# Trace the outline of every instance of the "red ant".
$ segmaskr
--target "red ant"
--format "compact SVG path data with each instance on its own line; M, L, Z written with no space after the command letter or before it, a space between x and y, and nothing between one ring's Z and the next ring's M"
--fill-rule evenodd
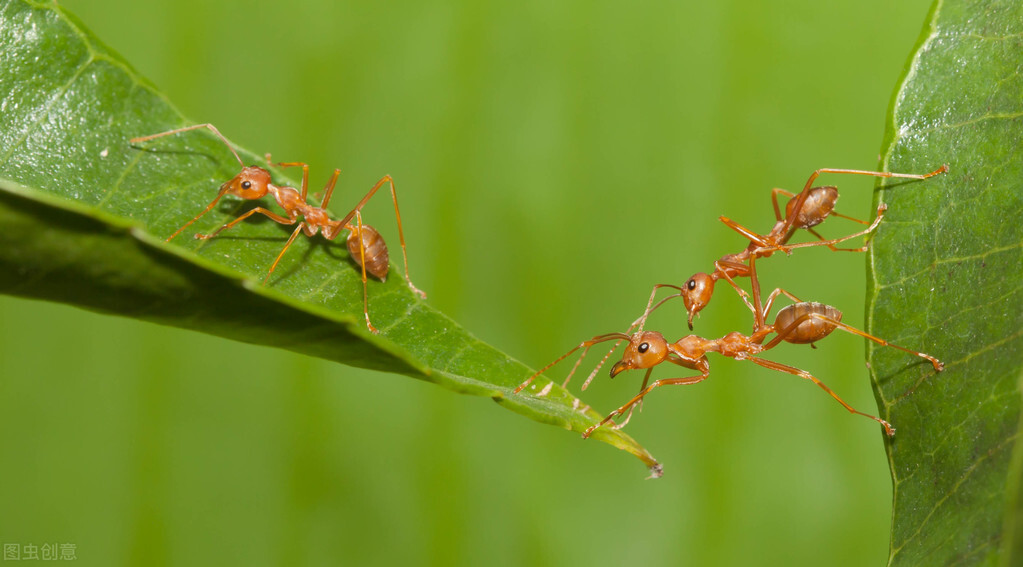
M585 349L565 381L565 386L590 347L597 343L615 340L629 341L622 359L611 368L610 375L613 378L625 370L647 369L639 394L584 432L582 437L587 438L597 429L617 417L629 412L624 422L613 427L620 428L626 424L633 408L653 389L666 385L685 385L697 383L709 377L709 363L705 353L716 352L736 360L748 360L763 367L788 373L810 380L826 391L849 411L869 418L881 424L890 438L896 430L885 420L855 409L817 378L804 370L755 356L784 342L812 345L838 328L863 337L884 346L890 346L930 361L936 371L942 371L945 365L933 356L895 345L841 322L842 313L836 308L818 302L804 302L779 287L771 293L765 305L761 307L759 284L755 270L756 254L750 257L749 269L754 297L754 332L750 335L732 332L719 339L707 339L694 335L689 335L674 343L668 343L660 332L641 331L634 334L614 333L597 336L581 343L530 377L515 389L516 393L528 386L536 377L580 348ZM667 362L698 371L699 376L661 379L647 385L653 367ZM781 309L772 324L766 324L765 320L775 299L780 293L798 302ZM764 341L773 333L777 335L764 345Z
M259 166L246 166L237 152L223 135L211 124L205 123L131 139L130 143L137 143L201 128L207 128L220 138L236 158L242 168L236 176L222 185L217 195L206 208L167 238L168 243L213 208L226 193L248 200L260 199L269 193L286 212L285 217L262 207L252 209L208 234L194 234L195 239L210 239L256 213L261 214L280 224L297 226L270 267L264 280L265 285L279 262L300 232L311 238L319 231L327 240L334 240L344 229L349 231L346 242L350 255L361 266L364 291L364 314L368 329L375 334L379 331L371 324L368 312L367 272L381 280L386 278L389 268L389 256L386 244L377 230L362 223L361 209L384 184L389 184L394 204L405 269L405 278L411 290L424 299L426 294L414 286L408 275L406 248L394 184L391 176L386 175L375 184L350 212L340 220L332 220L326 208L331 198L340 170L336 168L324 189L324 196L319 207L307 203L309 165L301 162L282 162L275 165L282 167L303 167L301 190L272 184L269 171ZM268 167L272 165L269 152L266 157ZM351 224L353 217L357 223Z
M630 330L638 324L640 330L651 312L670 299L681 296L687 312L689 329L693 330L693 317L709 304L717 280L723 278L733 287L750 308L746 293L732 279L739 277L749 277L750 270L747 264L753 257L770 257L776 250L791 254L791 249L816 246L826 246L835 251L864 252L868 246L857 248L838 248L834 245L867 234L874 230L883 217L886 205L879 205L875 220L871 223L835 212L834 208L839 196L836 186L811 187L816 178L825 173L868 175L883 178L926 179L948 171L946 164L934 171L926 174L907 174L844 169L819 169L811 174L800 193L796 195L780 188L772 188L772 201L776 219L775 225L767 235L760 235L723 216L719 217L721 221L751 241L741 253L725 255L714 263L715 269L711 274L697 272L681 287L670 284L656 284L653 289L643 316L634 323ZM837 239L826 240L812 228L833 215L869 226L865 230ZM787 244L797 229L806 229L819 240L796 244ZM666 286L679 291L652 307L657 290ZM783 218L778 202L778 193L790 197Z

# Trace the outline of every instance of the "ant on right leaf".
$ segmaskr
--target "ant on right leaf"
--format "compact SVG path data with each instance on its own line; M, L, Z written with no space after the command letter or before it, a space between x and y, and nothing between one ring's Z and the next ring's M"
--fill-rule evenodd
M644 314L631 325L630 330L638 325L640 331L651 312L673 298L682 297L688 316L689 329L693 330L693 318L710 303L716 280L723 279L732 286L751 309L746 292L733 281L736 277L750 277L750 269L746 264L754 257L767 258L777 251L788 253L797 248L826 246L833 251L864 252L869 248L865 245L858 248L837 248L835 245L854 238L870 234L881 221L887 206L882 204L878 207L875 219L870 223L833 211L839 196L836 186L813 186L814 181L823 173L864 175L882 178L896 178L922 180L947 172L949 166L943 165L934 171L924 174L909 174L846 169L818 169L811 174L800 193L795 194L779 188L772 189L771 198L777 221L768 235L760 235L723 216L718 219L750 240L749 244L741 253L725 255L714 263L715 270L709 274L700 272L695 274L680 287L670 284L658 284L654 286ZM831 215L869 226L864 230L836 239L827 240L813 229ZM787 244L798 229L805 229L819 240L793 244ZM662 299L657 305L653 305L657 290L663 287L669 287L680 292ZM778 194L790 197L783 218L778 201Z
M766 257L775 251L796 248L802 245L784 245L794 229L793 209L801 207L808 200L797 198L789 203L786 220L780 220L768 237L761 237L724 218L725 222L751 239L751 244L743 253L725 257L715 264L724 277L745 297L745 293L729 279L738 275L748 276L751 281L753 303L745 302L754 315L754 328L749 336L735 331L717 339L708 339L692 334L670 344L660 332L641 330L633 334L615 333L599 335L581 343L529 377L513 391L517 394L530 385L535 378L578 350L582 352L563 383L564 388L592 346L607 341L629 341L623 356L610 370L611 379L627 370L647 370L639 393L599 422L585 430L582 437L587 438L597 429L609 423L616 430L628 424L633 411L653 389L667 385L687 385L701 382L709 376L710 368L706 353L713 352L738 360L748 360L763 367L791 374L814 382L852 413L864 416L881 424L889 437L894 436L895 428L885 420L853 408L820 380L808 372L791 366L765 359L758 356L783 342L812 345L839 328L884 346L895 348L929 361L937 372L944 370L944 364L933 356L896 345L841 322L842 311L823 303L803 301L782 288L774 289L763 304L755 264L757 257ZM648 383L654 367L666 362L700 372L695 376L661 379ZM803 195L807 193L816 175L823 171L856 173L896 177L926 178L948 170L944 167L924 176L915 176L846 170L820 170L810 177ZM795 302L781 309L769 325L766 320L778 295L783 295ZM849 238L807 243L801 246L824 245L831 246ZM748 256L748 264L726 262L743 255ZM581 386L584 391L599 369L599 365ZM631 326L640 325L653 309L648 306L643 318ZM613 424L614 418L625 415L623 423ZM813 224L806 225L801 221L796 227L809 229ZM878 225L876 219L864 234ZM884 210L883 205L879 210L879 217Z

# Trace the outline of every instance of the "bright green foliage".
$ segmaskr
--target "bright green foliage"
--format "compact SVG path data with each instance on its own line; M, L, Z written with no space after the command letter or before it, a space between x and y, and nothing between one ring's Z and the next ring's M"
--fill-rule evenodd
M899 430L887 446L895 485L891 565L1020 564L1020 528L1014 528L1021 471L1019 458L1013 459L1020 428L1020 380L1023 358L1023 223L1023 79L1023 9L1018 2L938 2L894 104L883 164L891 171L922 171L947 163L951 173L921 184L886 183L880 199L891 207L874 241L871 258L874 291L868 308L871 332L892 342L921 349L945 361L946 371L937 374L925 361L909 361L899 352L870 345L869 358L884 414Z
M544 398L510 393L532 371L476 338L412 294L395 265L387 282L370 281L370 314L381 335L371 336L363 321L361 275L340 241L301 238L294 243L265 288L260 283L293 228L253 218L215 240L195 241L189 234L209 231L252 206L227 199L169 245L162 241L209 204L221 183L237 174L238 164L227 148L208 131L200 130L132 146L130 138L165 131L189 123L151 85L52 3L30 4L18 1L5 4L0 15L0 79L4 108L0 116L0 233L4 244L0 253L0 292L65 302L102 312L118 314L196 330L256 344L271 345L360 367L404 373L461 393L488 396L512 410L537 420L581 432L602 416L557 386ZM593 436L634 454L652 468L658 463L629 436L604 427ZM413 279L418 259L414 246L410 252ZM264 160L243 151L249 164ZM391 242L392 258L400 253L399 243ZM389 199L385 189L377 199Z

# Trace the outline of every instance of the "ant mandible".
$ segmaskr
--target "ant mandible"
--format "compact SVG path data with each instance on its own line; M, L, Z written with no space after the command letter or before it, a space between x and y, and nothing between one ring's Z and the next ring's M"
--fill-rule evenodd
M282 167L303 167L301 191L292 187L274 185L268 170L258 166L246 166L235 149L212 124L204 123L131 139L130 143L142 143L153 139L207 127L225 144L238 161L242 169L236 176L222 185L216 196L206 208L167 238L168 243L213 208L225 194L229 194L248 200L260 199L269 193L286 212L285 217L262 207L253 208L209 234L194 234L195 239L211 239L256 213L261 214L280 224L297 226L270 267L264 280L265 285L286 251L301 232L312 238L318 231L329 240L334 240L344 229L349 231L346 242L349 253L361 268L364 291L364 315L368 329L375 334L379 331L371 324L368 309L367 272L381 280L386 278L389 268L389 256L386 244L378 231L362 222L361 209L385 183L389 185L394 205L405 270L405 278L412 291L424 299L427 295L413 285L408 273L406 248L394 184L390 175L385 175L368 191L352 210L339 220L332 220L326 208L331 198L340 170L336 168L324 189L324 196L318 208L307 202L309 166L302 162L282 162L275 165ZM266 157L267 165L272 165L269 152Z
M844 401L832 390L812 374L788 365L764 359L757 356L783 342L812 345L830 334L838 328L863 337L883 346L889 346L928 360L936 371L942 371L945 365L935 357L896 345L841 322L842 313L838 309L821 303L800 301L782 288L774 289L765 305L761 306L759 285L755 270L756 256L752 256L749 265L754 297L754 331L750 336L734 331L719 339L707 339L691 334L674 343L668 343L661 333L653 331L641 331L633 334L613 333L597 336L581 343L530 377L515 389L516 393L524 389L539 375L579 349L585 349L563 384L566 385L590 347L600 342L624 340L629 341L622 358L610 370L611 379L626 370L647 369L639 394L611 413L600 422L586 429L582 437L587 438L597 429L617 417L629 412L624 422L613 427L620 428L626 424L633 408L653 389L666 385L685 385L699 383L708 377L710 368L706 353L713 352L738 360L748 360L763 367L795 375L813 382L829 394L851 413L861 415L880 423L889 437L895 435L895 429L886 420L857 410ZM698 371L698 376L660 379L647 386L653 367L666 362ZM781 309L771 325L765 322L775 298L781 293L798 302ZM764 342L772 333L777 335L764 345Z

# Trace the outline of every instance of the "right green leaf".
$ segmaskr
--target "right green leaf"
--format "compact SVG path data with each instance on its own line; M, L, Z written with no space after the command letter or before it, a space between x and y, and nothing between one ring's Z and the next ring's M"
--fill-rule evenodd
M868 357L882 414L899 430L887 445L894 489L890 565L1010 565L1022 562L1016 503L1021 464L1018 443L1021 412L1020 378L1023 367L1023 102L1023 5L1013 1L937 1L893 102L882 157L885 171L928 171L945 162L951 172L922 184L883 183L880 198L890 208L874 239L869 262L868 323L871 333L894 343L924 350L946 362L945 372L935 373L929 364L907 359L902 353L870 344Z

